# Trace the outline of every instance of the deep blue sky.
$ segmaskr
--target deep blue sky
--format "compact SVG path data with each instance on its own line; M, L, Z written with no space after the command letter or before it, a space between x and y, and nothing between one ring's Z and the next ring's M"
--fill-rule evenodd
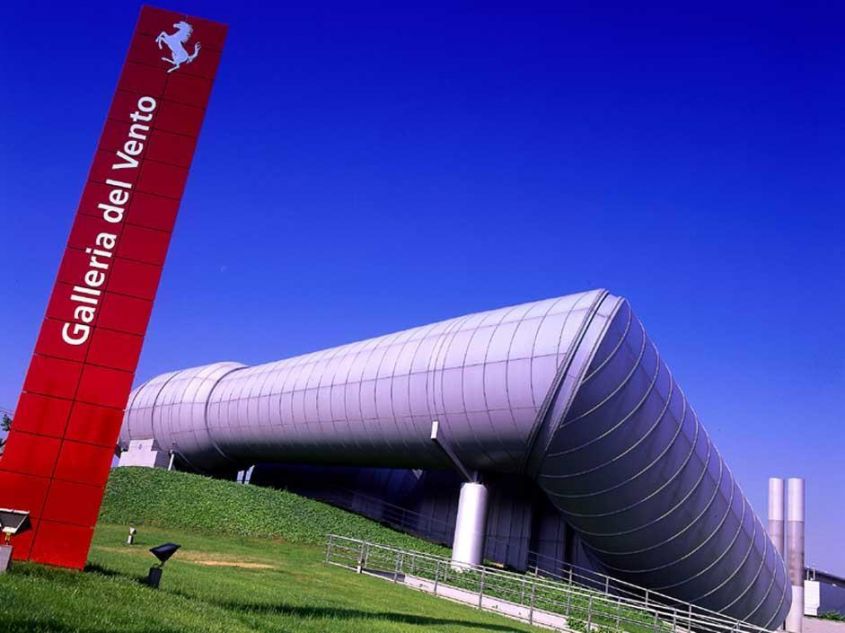
M845 362L845 269L843 265L843 29L845 9L835 3L736 3L682 8L635 2L614 6L457 3L412 8L405 3L290 6L235 0L212 2L179 1L166 6L229 23L230 35L181 211L137 377L140 382L162 371L220 360L259 363L462 314L601 286L629 298L762 517L768 475L805 476L808 481L808 563L845 575L845 468ZM0 141L3 311L0 315L0 406L14 408L67 234L140 5L130 2L16 3L5 11L0 27Z

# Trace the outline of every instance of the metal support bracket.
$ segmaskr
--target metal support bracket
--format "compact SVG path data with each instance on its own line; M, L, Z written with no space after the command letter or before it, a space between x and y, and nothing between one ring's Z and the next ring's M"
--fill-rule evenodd
M467 468L459 458L455 452L451 447L440 426L438 420L433 420L432 423L430 439L441 449L453 465L463 476L467 482L477 483L479 480L479 475L477 471Z

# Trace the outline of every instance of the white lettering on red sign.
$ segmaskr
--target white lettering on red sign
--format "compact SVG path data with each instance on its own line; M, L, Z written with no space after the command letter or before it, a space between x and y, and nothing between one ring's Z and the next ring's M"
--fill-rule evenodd
M120 233L100 232L95 236L93 245L85 248L85 253L89 254L88 268L79 284L74 285L70 299L74 304L73 320L62 325L62 338L65 343L75 346L82 345L88 341L99 304L107 281L110 268ZM112 171L117 173L129 169L137 169L150 131L150 125L157 103L153 97L144 96L137 101L137 110L129 115L132 122L127 139L120 150L116 151L117 162L112 164ZM108 195L108 202L101 202L98 206L104 221L118 226L124 219L125 211L131 196L132 184L114 177L104 181L112 188Z

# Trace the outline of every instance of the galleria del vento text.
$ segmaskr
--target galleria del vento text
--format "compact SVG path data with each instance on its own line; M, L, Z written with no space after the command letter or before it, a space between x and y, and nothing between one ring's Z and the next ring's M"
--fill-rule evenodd
M111 168L115 177L106 179L105 183L111 188L105 201L98 204L103 220L115 227L114 232L99 232L94 239L94 243L84 249L89 256L88 267L80 283L73 286L69 300L74 304L73 321L64 323L62 330L62 338L65 343L76 346L86 343L90 336L92 326L105 288L120 234L120 226L124 219L125 211L130 201L133 186L124 175L127 170L137 169L146 144L157 103L152 97L145 96L138 99L136 111L130 114L131 122L127 139L122 148L116 151L116 159Z

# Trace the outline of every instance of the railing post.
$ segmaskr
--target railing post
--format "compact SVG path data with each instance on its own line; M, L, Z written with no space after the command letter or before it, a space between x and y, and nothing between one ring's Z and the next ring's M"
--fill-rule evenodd
M360 548L356 570L357 573L362 573L363 571L365 560L365 549L366 545L365 542L361 541Z
M395 584L398 580L399 571L402 561L402 552L397 552L394 564L394 568L393 581Z
M485 570L482 566L481 570L481 574L479 584L479 591L478 608L481 609L483 602L483 596L485 584Z
M586 629L586 633L590 633L592 626L592 619L593 595L590 595L588 602L587 615Z
M536 589L536 578L531 584L530 602L529 617L529 624L533 624L533 619L535 603Z
M605 578L605 595L609 595L609 583L610 579L607 575Z
M652 628L653 633L657 633L658 629L658 613L659 612L655 611L654 616Z
M434 595L437 595L441 562L439 559L436 564L434 584Z
M621 631L621 615L622 603L621 599L618 599L617 602L616 620L616 624L615 631Z
M329 563L331 559L332 549L334 536L330 534L328 538L326 557L326 562Z
M689 604L688 611L688 630L692 632L692 604Z
M672 629L672 633L676 633L677 619L677 609L673 608Z

